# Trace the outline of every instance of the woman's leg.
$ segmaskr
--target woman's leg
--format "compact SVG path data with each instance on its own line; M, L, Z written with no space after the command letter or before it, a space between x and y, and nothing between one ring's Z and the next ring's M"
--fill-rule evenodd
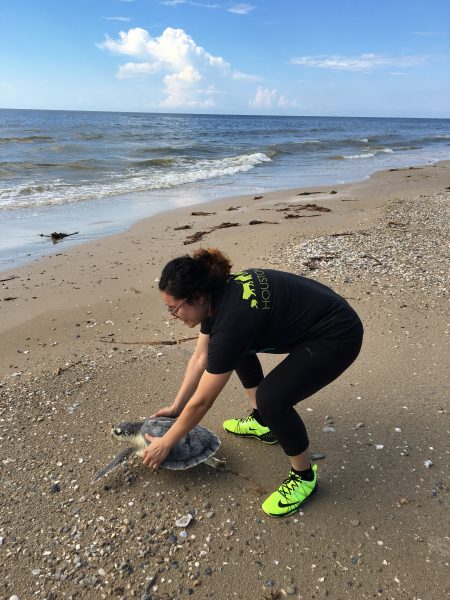
M310 396L337 378L356 358L360 349L363 335L348 342L329 340L312 340L297 347L273 370L267 376L257 389L256 397L258 410L288 456L292 468L287 478L262 504L263 511L272 516L284 516L297 511L317 490L317 465L311 466L309 459L309 441L304 423L293 407L296 403Z
M286 454L290 457L303 461L301 456L309 446L308 437L304 423L293 407L302 400L312 395L333 381L344 371L348 368L358 355L361 345L361 338L357 337L353 340L344 342L337 340L311 340L298 346L276 367L271 371L259 385L256 393L257 407L259 412L266 423L277 438Z
M256 354L247 354L240 360L235 369L238 376L244 388L247 389L256 388L264 378L264 376L260 361Z
M242 359L235 370L246 392L251 404L252 408L256 410L256 391L259 384L260 384L264 377L260 362L256 354L249 354Z
M235 370L249 398L253 410L249 416L242 418L235 418L226 420L223 424L224 429L228 432L243 437L248 437L255 438L267 444L275 444L276 440L262 419L256 407L256 394L259 384L263 381L264 377L261 365L258 357L254 354L248 354L238 364Z

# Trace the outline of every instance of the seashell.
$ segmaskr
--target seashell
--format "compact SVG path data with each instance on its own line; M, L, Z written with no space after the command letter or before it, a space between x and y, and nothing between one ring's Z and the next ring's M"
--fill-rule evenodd
M175 525L178 527L184 528L188 526L191 522L193 518L193 514L188 513L188 514L183 516L179 518L175 521Z

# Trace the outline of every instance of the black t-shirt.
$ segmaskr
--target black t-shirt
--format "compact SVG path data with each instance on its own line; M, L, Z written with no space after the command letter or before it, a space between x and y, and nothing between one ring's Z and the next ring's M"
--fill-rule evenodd
M357 332L362 326L358 316L346 301L331 289L313 280L289 273L266 269L248 269L237 273L233 273L227 281L212 298L212 316L201 322L201 332L210 335L208 354L207 372L214 374L221 374L233 370L245 354L260 352L286 353L303 341L320 338L348 337Z

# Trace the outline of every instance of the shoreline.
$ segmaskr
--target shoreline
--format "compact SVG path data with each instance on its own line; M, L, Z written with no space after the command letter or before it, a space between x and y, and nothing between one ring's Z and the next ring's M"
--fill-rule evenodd
M257 200L248 195L170 211L139 221L129 231L67 249L61 244L56 254L7 272L17 277L2 283L0 314L1 407L0 442L4 499L0 513L1 551L5 574L2 585L5 598L17 593L18 598L60 596L102 599L112 596L132 599L146 593L161 599L225 597L251 600L277 593L298 599L327 596L338 599L380 596L429 600L447 595L450 546L444 523L448 522L449 474L447 393L448 387L448 291L440 280L449 234L450 160L431 165L379 172L357 183L270 192ZM226 460L230 472L211 472L205 465L185 472L148 471L136 460L93 487L90 477L118 451L108 437L109 426L122 420L137 420L168 404L179 386L194 342L154 346L148 342L176 341L197 334L167 317L155 282L168 259L200 246L219 247L230 256L235 269L258 265L302 272L333 287L350 301L364 321L365 339L360 358L337 381L297 406L308 427L312 450L326 455L319 462L320 494L300 512L282 520L265 518L260 509L262 490L269 494L285 475L286 461L280 449L229 437L222 430L223 419L247 414L247 402L234 375L202 423L220 435L222 444L217 456ZM173 523L188 512L195 516L184 537ZM187 236L202 230L208 232L200 242L184 245ZM269 354L261 359L266 373L280 358ZM215 214L192 216L197 210ZM221 228L222 222L240 225Z
M123 217L124 209L120 207L120 196L111 198L111 203L96 202L90 201L86 214L86 206L70 203L61 205L59 215L50 215L49 224L46 223L46 212L42 209L33 219L33 227L42 225L41 232L62 231L69 233L66 224L61 225L62 215L66 213L65 222L77 222L75 229L80 230L79 239L69 238L61 243L69 248L97 241L113 235L120 235L128 231L142 220L155 217L160 214L184 208L206 206L218 202L250 197L250 193L233 193L214 198L214 186L192 190L189 186L170 190L160 190L159 194L140 192L131 195L131 204L127 212L137 212L131 219ZM38 238L39 234L29 228L28 217L17 221L18 232L14 229L15 238L23 237L27 244L17 253L9 256L2 250L1 254L5 256L0 260L0 273L29 264L53 253L44 241L31 241L32 238ZM258 187L257 195L279 194L284 195L296 191L337 186L347 186L362 183L380 172L419 168L447 161L439 161L414 162L405 166L394 166L370 172L362 177L352 178L342 183L325 183L273 189L270 187L265 191ZM148 195L153 195L156 212L148 214L149 209L146 205ZM187 196L188 200L184 207L176 207L176 197ZM2 224L5 236L11 236L11 230L7 227L15 221L8 221ZM166 201L175 205L169 208L161 208ZM249 183L242 182L237 188L251 187ZM77 210L81 212L83 219L76 218Z

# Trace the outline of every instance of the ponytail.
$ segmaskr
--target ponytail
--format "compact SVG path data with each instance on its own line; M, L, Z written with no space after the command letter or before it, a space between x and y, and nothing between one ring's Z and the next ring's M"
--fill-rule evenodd
M232 266L227 256L218 249L205 249L201 248L193 252L193 256L185 255L171 260L163 269L159 282L159 289L169 294L175 298L186 298L190 299L200 295L213 294L229 278Z

